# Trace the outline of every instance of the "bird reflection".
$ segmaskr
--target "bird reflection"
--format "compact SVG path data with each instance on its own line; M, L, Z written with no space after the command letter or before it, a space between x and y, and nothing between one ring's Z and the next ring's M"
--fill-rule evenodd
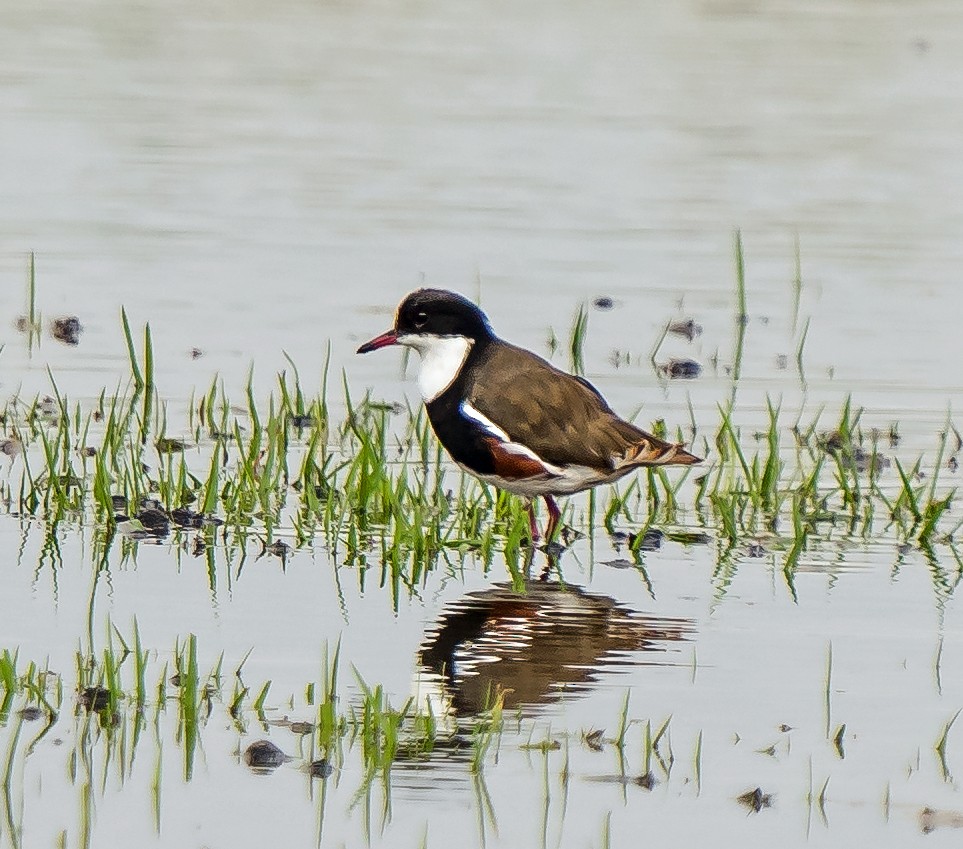
M443 707L457 715L470 715L487 709L496 686L505 692L504 707L533 708L590 690L601 672L627 666L666 663L658 658L645 659L637 654L665 652L669 643L688 639L693 634L693 623L686 619L667 619L644 615L623 606L607 596L589 593L576 586L527 580L523 595L507 584L472 593L450 604L427 634L420 653L423 677L440 687Z

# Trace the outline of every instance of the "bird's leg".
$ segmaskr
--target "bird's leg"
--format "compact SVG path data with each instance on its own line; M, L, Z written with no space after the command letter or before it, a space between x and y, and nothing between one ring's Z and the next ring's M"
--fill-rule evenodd
M537 522L535 514L534 503L534 499L528 499L527 508L529 520L531 542L533 546L540 541L540 536Z
M547 543L551 543L558 524L561 517L561 513L554 499L551 495L543 495L549 514L549 521L546 530L545 539Z
M546 545L543 549L546 557L546 561L538 579L541 582L547 582L550 578L553 571L557 573L560 581L562 577L559 565L559 560L560 548L556 545Z

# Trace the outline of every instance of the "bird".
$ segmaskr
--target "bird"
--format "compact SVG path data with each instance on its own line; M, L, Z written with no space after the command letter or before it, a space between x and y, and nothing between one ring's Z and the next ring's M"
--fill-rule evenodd
M416 350L421 359L417 382L435 435L457 465L480 480L526 499L532 544L541 540L534 509L536 497L544 499L549 515L544 540L551 544L562 515L554 498L615 481L641 467L697 464L702 459L686 450L683 443L665 441L620 418L588 380L560 370L535 353L498 338L483 310L465 296L444 289L422 288L409 293L398 306L392 328L358 347L359 355L397 344Z

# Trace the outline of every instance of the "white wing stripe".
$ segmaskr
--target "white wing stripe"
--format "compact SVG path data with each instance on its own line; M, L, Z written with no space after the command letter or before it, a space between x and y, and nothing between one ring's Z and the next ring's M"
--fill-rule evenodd
M511 441L507 433L470 404L467 400L463 400L460 406L463 414L468 418L473 420L482 426L486 431L500 440L507 443Z
M512 453L532 459L539 463L552 475L561 475L565 473L563 469L547 462L526 446L520 443L513 442L505 431L465 400L461 403L460 408L463 415L479 424L482 428L501 442L504 449Z

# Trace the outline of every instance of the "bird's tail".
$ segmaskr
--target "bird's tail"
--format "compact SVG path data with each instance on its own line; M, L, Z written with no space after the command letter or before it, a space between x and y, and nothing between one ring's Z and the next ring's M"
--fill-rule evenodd
M702 459L686 450L683 443L670 443L651 436L635 443L628 449L618 466L623 468L627 466L635 467L640 466L690 465L701 463Z

